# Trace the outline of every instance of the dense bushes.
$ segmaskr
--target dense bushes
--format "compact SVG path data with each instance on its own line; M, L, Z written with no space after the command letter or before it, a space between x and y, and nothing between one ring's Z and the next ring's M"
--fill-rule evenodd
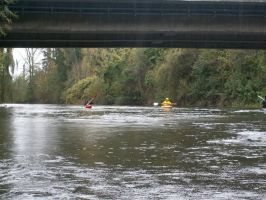
M150 105L155 101L160 102L164 97L168 97L177 102L177 106L221 106L244 105L258 104L257 94L263 95L266 94L266 57L265 51L259 50L236 50L192 49L144 49L140 48L136 49L130 49L64 49L46 50L45 57L50 66L46 69L37 71L35 75L36 90L39 90L34 93L37 102L61 103L80 103L85 99L97 95L95 103L102 104L141 105Z

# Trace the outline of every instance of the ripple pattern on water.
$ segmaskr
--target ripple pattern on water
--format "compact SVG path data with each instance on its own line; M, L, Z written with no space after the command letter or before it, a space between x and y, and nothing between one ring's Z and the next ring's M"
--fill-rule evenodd
M119 166L111 168L105 166L94 168L78 165L69 161L62 157L52 157L48 155L39 155L39 162L32 163L32 165L28 165L27 158L17 158L17 161L10 160L3 162L12 166L11 170L4 166L2 161L0 166L3 173L0 177L2 181L1 188L6 187L9 192L2 190L0 194L3 199L30 199L34 198L49 199L124 199L132 198L137 199L195 199L202 197L205 199L225 199L229 198L242 199L263 199L264 195L259 185L265 184L265 179L261 179L261 183L248 181L249 172L240 171L240 173L233 170L227 169L218 174L212 173L197 173L184 171L180 171L176 169L162 168L156 168L147 170L134 168L130 169ZM246 190L242 189L238 191L232 187L237 181L241 181L241 184L246 185ZM252 192L248 189L251 187L255 189ZM235 177L242 174L240 179Z
M185 108L174 108L168 113L157 107L95 106L91 110L85 109L81 106L49 105L17 105L7 104L0 111L0 199L14 200L21 199L141 199L171 199L192 200L201 199L216 200L239 199L261 200L266 198L266 153L265 149L266 137L266 115L258 110L248 110Z

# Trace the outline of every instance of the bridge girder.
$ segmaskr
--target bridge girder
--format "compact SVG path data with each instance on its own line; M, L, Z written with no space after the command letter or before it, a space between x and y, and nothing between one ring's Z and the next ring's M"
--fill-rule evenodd
M145 0L140 1L136 0L70 0L48 0L44 1L36 0L20 0L10 8L17 13L19 17L12 26L12 29L6 37L0 38L0 46L3 47L182 47L205 48L250 48L265 49L266 45L266 3L256 2L209 2L187 1Z

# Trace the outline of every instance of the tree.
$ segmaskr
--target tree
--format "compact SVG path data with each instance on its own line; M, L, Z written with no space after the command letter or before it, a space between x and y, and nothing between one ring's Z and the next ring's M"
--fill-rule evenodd
M249 105L256 104L257 100L257 95L265 95L266 91L265 81L266 65L266 55L265 51L259 50L244 50L172 49L148 48L150 49L137 48L81 49L43 49L44 58L42 63L42 67L38 67L37 59L32 57L35 53L35 49L28 49L26 58L24 75L19 77L15 82L15 93L22 98L17 98L21 102L26 102L33 101L43 103L80 103L89 98L97 95L96 102L100 104L149 105L155 101L160 102L163 98L168 97L177 102L177 106L223 106L240 105L244 106ZM7 64L2 64L0 77L6 77L2 81L11 80L7 74L8 70ZM1 51L2 54L0 63L4 63L2 57L8 58L7 49ZM24 97L26 87L28 95ZM3 96L7 97L5 90L1 89L5 92ZM6 82L1 84L7 86Z
M12 77L11 75L14 71L14 63L12 53L12 49L8 48L6 49L0 49L0 73L1 79L0 83L1 95L0 100L1 102L5 102L5 98L8 96L9 97L9 101L11 100L12 102L12 91L11 87ZM9 92L7 95L7 90L9 90Z
M198 58L199 50L193 49L169 49L165 51L165 56L163 57L163 61L158 64L154 69L155 83L155 97L158 102L166 97L176 100L178 105L188 104L189 85L191 81L191 76L193 69L192 69L195 62Z
M11 0L1 0L0 7L0 36L4 36L6 35L6 31L10 28L10 23L11 25L12 21L16 16L13 12L10 11L8 6L15 1Z
M245 104L254 102L257 98L257 93L265 87L263 83L265 80L264 76L265 72L265 60L263 64L259 61L262 59L265 59L261 53L257 50L239 50L234 52L231 60L235 64L225 84L225 91L227 96L230 97L230 100L238 103Z
M40 53L40 49L34 48L26 48L25 50L26 56L22 59L24 59L24 66L26 67L26 71L25 78L27 80L28 84L27 88L26 101L29 102L34 102L35 100L35 94L34 96L35 88L35 75L37 70L39 70L40 64L39 59Z

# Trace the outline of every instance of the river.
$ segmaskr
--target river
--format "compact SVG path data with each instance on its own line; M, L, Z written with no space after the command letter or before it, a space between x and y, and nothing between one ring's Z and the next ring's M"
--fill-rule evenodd
M191 108L175 108L170 111L165 111L158 107L99 106L95 106L91 109L86 109L81 106L55 105L6 104L0 106L0 199L103 199L142 199L197 200L201 199L216 200L240 199L261 200L266 198L266 113L259 109L213 109Z

